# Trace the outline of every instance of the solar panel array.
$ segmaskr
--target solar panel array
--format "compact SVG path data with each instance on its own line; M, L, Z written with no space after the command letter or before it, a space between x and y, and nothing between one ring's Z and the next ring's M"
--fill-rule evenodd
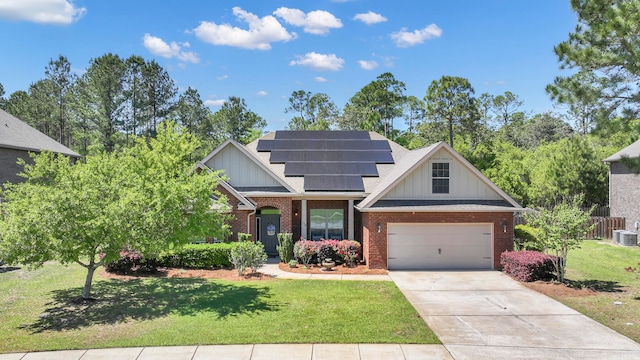
M376 164L394 164L389 143L385 140L372 140L368 132L364 131L277 131L273 140L264 139L259 141L257 145L257 152L270 152L270 163L285 164L284 174L288 177L293 176L304 176L304 191L364 191L363 177L379 177Z

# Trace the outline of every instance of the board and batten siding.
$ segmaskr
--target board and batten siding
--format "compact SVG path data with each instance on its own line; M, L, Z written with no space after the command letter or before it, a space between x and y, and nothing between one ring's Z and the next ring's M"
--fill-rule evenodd
M234 146L230 144L221 150L212 158L205 163L209 168L217 170L223 170L228 179L228 183L234 187L275 187L282 186L274 178L256 163Z
M466 167L455 159L446 150L441 149L405 178L381 198L387 200L418 199L448 199L503 200L501 196L473 173ZM435 162L448 162L450 165L450 194L431 194L431 164Z

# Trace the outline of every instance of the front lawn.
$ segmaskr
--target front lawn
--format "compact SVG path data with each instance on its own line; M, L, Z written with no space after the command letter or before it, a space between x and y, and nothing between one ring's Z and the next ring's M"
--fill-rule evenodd
M557 300L634 340L640 343L640 275L624 271L629 265L640 269L640 248L615 246L608 243L593 240L583 241L581 249L571 250L568 255L566 278L572 287L581 288L589 288L593 290L592 294L585 296L582 292L575 295L567 294L549 294Z
M436 337L392 282L364 281L281 280L236 282L204 279L152 278L130 280L106 279L96 274L92 294L98 301L87 305L79 301L85 274L84 269L78 266L65 267L51 262L41 269L29 271L24 268L0 273L0 353L65 349L114 347L212 344L289 343L439 343Z

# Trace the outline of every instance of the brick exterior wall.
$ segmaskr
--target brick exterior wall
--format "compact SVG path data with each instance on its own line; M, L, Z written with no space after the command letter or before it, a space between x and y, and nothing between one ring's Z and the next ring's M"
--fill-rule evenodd
M20 158L24 159L27 163L31 164L33 163L27 151L18 150L14 149L0 148L0 186L7 182L16 183L25 181L25 179L16 175L23 171L23 166L17 164L17 160Z
M442 213L418 212L414 213L376 212L362 213L363 253L364 259L370 268L387 268L387 223L493 223L494 244L493 263L494 269L501 269L500 262L500 254L505 251L513 251L513 216L512 212L498 213L466 213L460 212ZM506 234L503 230L503 223L507 224ZM378 222L381 226L381 230L378 234L377 227Z
M610 192L609 202L610 210L610 216L615 217L624 217L626 221L626 226L625 230L636 231L635 222L640 222L640 175L635 174L625 165L619 162L612 162L610 165L609 184Z

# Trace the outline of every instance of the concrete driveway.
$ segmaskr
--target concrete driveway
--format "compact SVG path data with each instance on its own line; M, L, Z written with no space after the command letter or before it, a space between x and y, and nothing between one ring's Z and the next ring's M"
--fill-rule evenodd
M556 301L524 286L498 271L425 272L415 271L390 271L390 276L406 297L447 348L454 359L546 359L551 358L574 359L640 359L640 348L639 344Z

